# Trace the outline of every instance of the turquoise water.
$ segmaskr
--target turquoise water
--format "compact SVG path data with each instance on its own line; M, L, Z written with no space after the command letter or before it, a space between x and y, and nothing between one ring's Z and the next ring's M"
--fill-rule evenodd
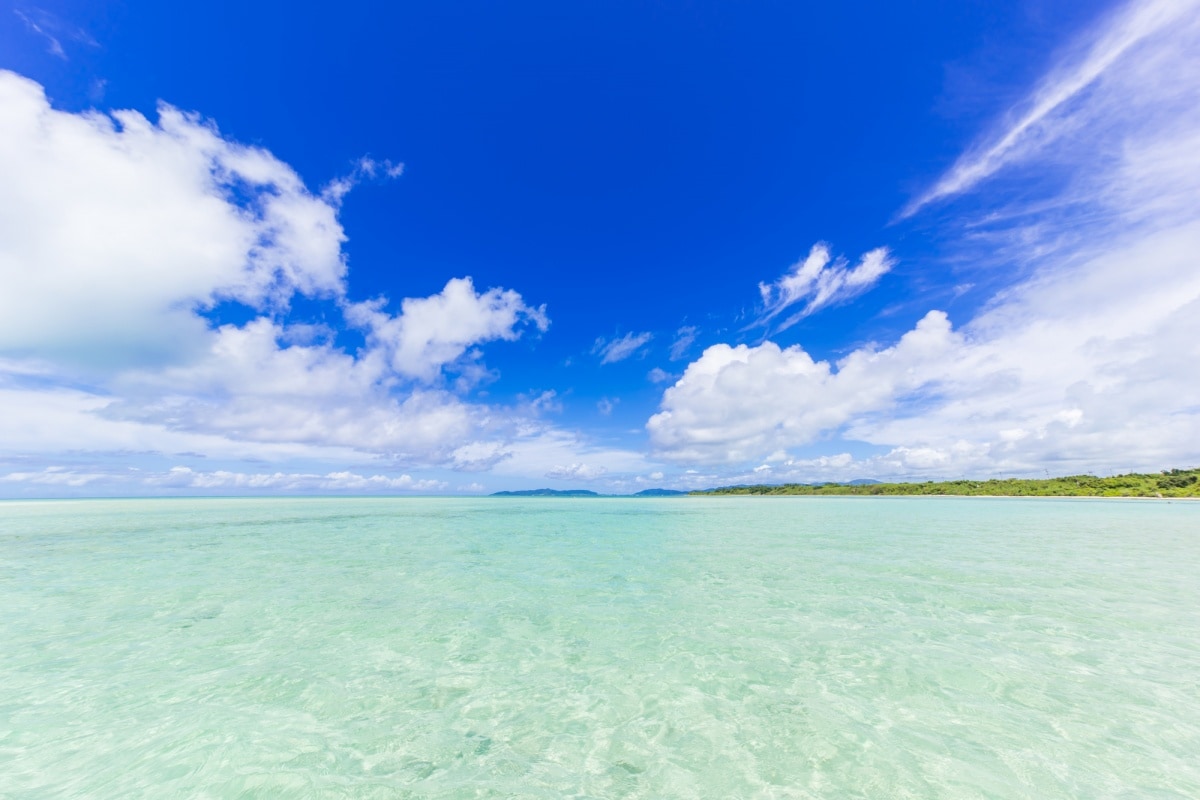
M689 498L655 500L380 499L162 500L0 503L0 797L725 798L1200 798L1200 503L924 498Z

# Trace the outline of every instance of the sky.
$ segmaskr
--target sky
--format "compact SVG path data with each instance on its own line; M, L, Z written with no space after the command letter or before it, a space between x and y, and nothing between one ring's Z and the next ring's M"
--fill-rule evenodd
M0 497L274 494L473 494L544 487L616 493L753 483L1013 477L1158 470L1200 462L1200 1L849 4L657 2L235 3L87 2L0 3Z

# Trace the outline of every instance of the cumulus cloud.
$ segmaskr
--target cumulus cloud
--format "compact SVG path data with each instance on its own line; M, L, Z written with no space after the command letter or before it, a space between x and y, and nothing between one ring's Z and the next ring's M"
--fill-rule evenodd
M162 103L155 122L134 111L70 113L53 109L38 83L0 70L0 257L0 440L9 454L78 451L200 453L230 457L349 459L384 457L411 464L473 465L461 447L527 435L532 408L496 408L466 402L454 392L493 374L482 365L480 346L548 328L545 308L527 305L517 292L500 287L477 292L470 278L456 278L431 297L403 299L393 315L385 298L359 303L350 299L338 204L355 183L365 179L397 177L403 165L366 158L320 192L310 192L294 170L265 150L230 141L210 122ZM316 299L365 332L367 346L352 354L336 346L329 327L286 323L290 301L297 293ZM215 326L204 314L219 303L238 303L251 312L245 324Z
M261 318L242 326L224 325L213 333L206 352L185 364L153 370L126 371L110 382L116 396L108 399L95 414L107 419L151 426L162 423L169 429L249 442L305 445L317 448L336 447L413 462L442 462L456 444L472 437L485 426L488 411L464 402L445 389L417 388L399 393L390 390L380 354L350 355L328 343L279 347L284 330L279 324Z
M549 325L544 306L533 308L525 304L518 292L496 288L478 293L470 277L451 279L441 293L425 298L409 298L402 301L400 315L392 316L383 311L385 301L379 300L347 305L346 312L348 321L367 330L369 342L385 352L391 368L401 375L425 381L433 381L443 366L456 362L474 345L495 340L514 340L520 337L519 325L528 322L544 333Z
M917 389L938 375L940 359L951 350L957 339L944 313L932 312L893 347L882 350L862 348L834 365L824 361L815 361L799 345L783 349L771 341L758 346L718 344L707 349L664 394L660 411L646 425L658 455L680 463L736 463L760 458L776 450L806 444L860 415L889 407L899 395Z
M764 310L757 324L766 324L791 307L802 304L800 308L778 325L777 330L789 328L804 318L827 306L846 301L866 291L894 266L895 262L885 246L865 253L853 268L843 256L833 259L828 245L822 242L814 245L806 258L793 265L789 272L772 284L759 283Z
M39 84L0 70L0 172L6 176L0 191L0 270L6 285L0 296L0 351L117 367L177 357L205 335L206 325L195 311L228 299L259 308L286 303L292 292L332 296L341 293L346 267L340 247L345 238L333 207L307 191L294 171L265 151L229 142L210 124L163 103L157 125L134 111L74 114L51 108Z
M636 333L631 332L622 337L608 341L602 337L597 339L592 350L592 354L598 354L601 358L601 364L615 363L626 359L634 355L646 345L654 337L650 332Z

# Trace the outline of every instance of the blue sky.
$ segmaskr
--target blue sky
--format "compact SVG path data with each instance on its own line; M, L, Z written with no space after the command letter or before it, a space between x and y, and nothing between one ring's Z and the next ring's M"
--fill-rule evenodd
M927 3L914 8L760 3L283 4L15 3L0 13L0 496L384 492L470 493L545 486L619 492L757 482L1057 474L1189 467L1200 460L1200 262L1200 5L1182 0L1126 3Z

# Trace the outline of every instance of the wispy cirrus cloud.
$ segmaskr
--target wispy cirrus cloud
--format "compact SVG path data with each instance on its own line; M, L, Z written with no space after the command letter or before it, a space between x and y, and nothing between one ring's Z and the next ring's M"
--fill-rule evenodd
M25 11L15 8L14 13L25 25L30 31L43 37L47 42L47 52L63 60L67 60L67 55L58 38L47 30L46 20L43 12L39 14L37 10ZM37 20L33 19L35 15L41 18Z
M81 28L64 23L60 18L44 9L32 6L14 9L14 13L24 24L29 31L46 39L48 53L65 61L69 58L62 44L63 38L92 47L99 46L93 37Z
M699 333L699 328L689 325L680 327L676 332L675 338L670 347L669 356L670 360L675 361L682 360L696 340Z
M813 246L807 257L793 265L786 274L772 284L760 283L759 288L764 308L755 325L765 325L770 323L786 310L800 307L775 326L777 331L782 331L823 308L852 299L869 289L894 266L895 261L887 247L876 248L864 254L856 265L851 266L848 260L840 256L834 259L827 243L819 242Z
M900 215L901 219L911 217L928 204L969 190L1007 165L1024 159L1033 151L1054 142L1064 133L1075 129L1078 113L1077 102L1094 103L1084 96L1124 58L1153 59L1155 54L1137 51L1169 27L1176 24L1189 24L1188 16L1196 13L1197 3L1192 0L1146 0L1131 3L1117 10L1087 35L1076 41L1063 60L1042 79L1036 89L992 132L966 151L932 187L905 206ZM1195 75L1146 76L1155 84L1161 81L1195 81Z
M630 332L621 337L610 341L602 337L598 338L594 344L591 352L600 356L600 364L606 364L615 363L629 358L634 355L653 339L653 334L649 332L637 333Z

